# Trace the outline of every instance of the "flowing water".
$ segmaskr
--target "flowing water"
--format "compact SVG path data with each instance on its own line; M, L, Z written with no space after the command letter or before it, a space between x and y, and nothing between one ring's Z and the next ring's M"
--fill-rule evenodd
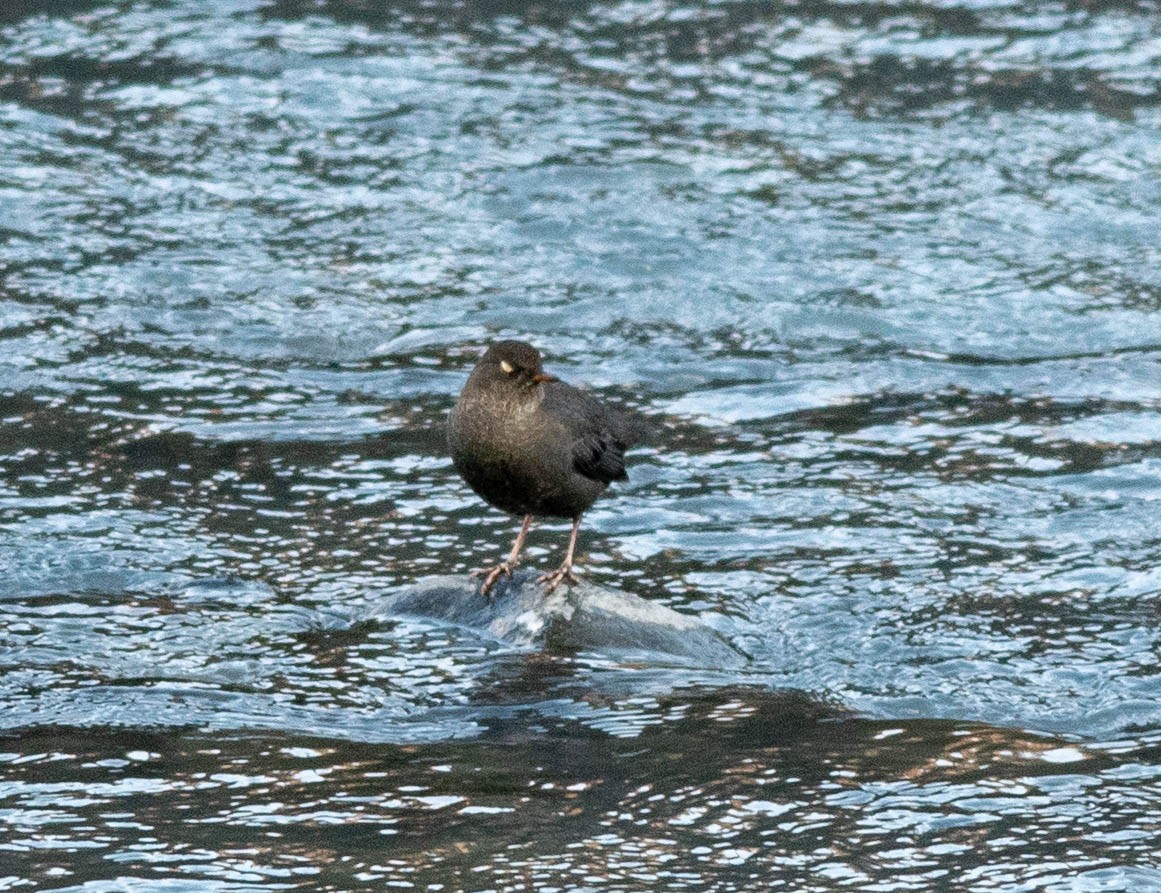
M1150 0L986 0L564 3L337 0L4 0L0 23L0 890L699 890L1161 890L1161 7ZM517 649L472 630L389 615L384 600L419 577L476 568L506 552L516 525L471 496L444 455L442 421L483 344L502 336L533 340L553 372L646 414L657 434L630 462L630 479L585 516L580 565L587 578L702 617L754 658L746 670L688 669ZM535 528L528 561L546 569L560 559L568 524Z

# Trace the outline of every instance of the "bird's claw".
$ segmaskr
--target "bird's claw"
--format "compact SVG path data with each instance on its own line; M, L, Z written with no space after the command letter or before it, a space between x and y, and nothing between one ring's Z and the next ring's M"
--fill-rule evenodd
M578 584L580 581L572 571L571 565L567 564L562 566L555 571L543 574L536 579L536 583L546 583L545 589L546 593L551 593L563 582L567 582L570 586Z
M487 596L493 586L502 574L511 579L514 566L505 561L490 569L486 568L477 569L471 572L472 577L484 576L485 578L481 587L481 595Z

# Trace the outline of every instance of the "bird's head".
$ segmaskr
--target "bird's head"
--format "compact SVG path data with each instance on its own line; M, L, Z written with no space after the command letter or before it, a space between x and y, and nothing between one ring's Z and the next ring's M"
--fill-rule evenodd
M555 377L543 371L540 353L528 343L517 341L500 341L492 344L481 358L478 368L486 371L489 378L496 381L502 381L527 387L532 387L543 382L556 381Z

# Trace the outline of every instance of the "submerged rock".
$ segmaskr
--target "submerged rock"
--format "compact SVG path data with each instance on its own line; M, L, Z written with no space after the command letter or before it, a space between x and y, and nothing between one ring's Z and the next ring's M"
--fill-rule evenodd
M554 652L592 652L624 659L726 669L743 667L749 659L717 632L697 619L627 593L601 587L586 581L548 593L534 581L533 572L525 571L498 582L487 597L480 593L480 581L468 577L442 576L423 578L390 599L386 607L390 613L436 619L486 632L500 640L527 647L537 647Z

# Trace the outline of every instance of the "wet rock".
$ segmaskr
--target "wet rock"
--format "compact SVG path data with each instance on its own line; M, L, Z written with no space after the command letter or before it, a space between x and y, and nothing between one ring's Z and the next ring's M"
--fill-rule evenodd
M546 594L531 571L517 572L511 580L502 579L488 596L481 595L478 579L454 576L425 577L391 598L386 607L390 614L431 618L483 631L505 642L560 653L593 652L606 656L655 664L674 664L722 669L741 668L749 659L719 633L693 617L624 592L601 587L587 581Z

